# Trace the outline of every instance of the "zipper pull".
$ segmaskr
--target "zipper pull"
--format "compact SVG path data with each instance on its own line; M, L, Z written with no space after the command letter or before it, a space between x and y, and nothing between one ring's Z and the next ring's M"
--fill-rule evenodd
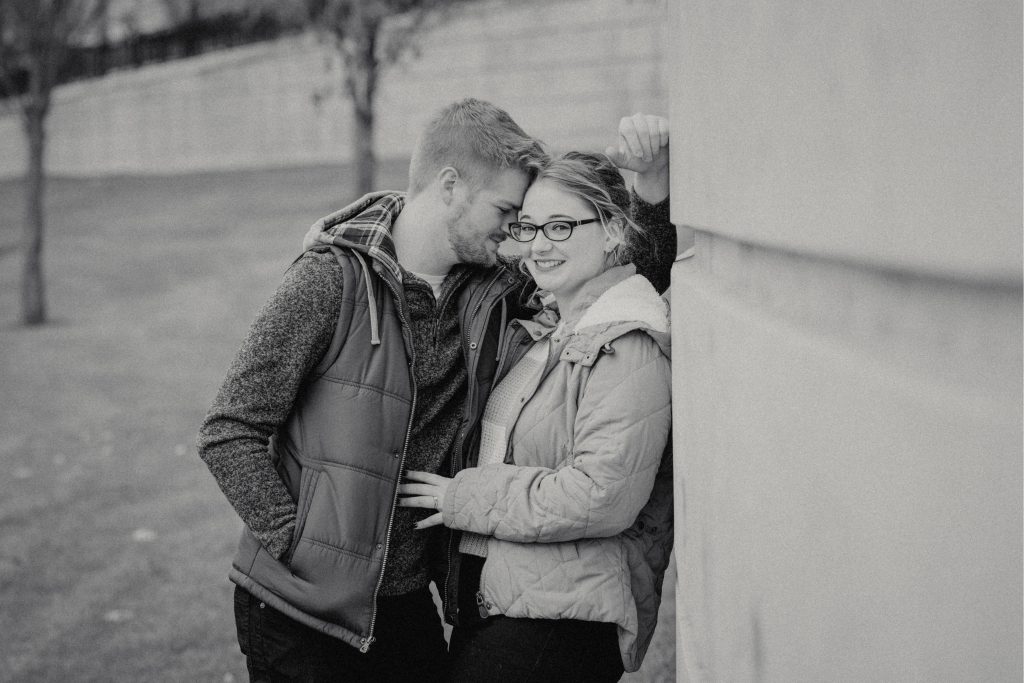
M482 619L486 619L490 616L489 611L491 604L486 601L483 596L482 591L476 591L476 603L478 607L479 614Z
M363 638L360 640L361 644L359 651L364 654L368 652L370 646L375 640L375 638L372 637L368 638Z

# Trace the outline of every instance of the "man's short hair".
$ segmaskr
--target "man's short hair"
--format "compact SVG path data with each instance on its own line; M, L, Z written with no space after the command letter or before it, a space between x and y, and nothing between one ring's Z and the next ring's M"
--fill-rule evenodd
M547 156L538 140L531 137L503 110L490 103L472 98L467 98L448 105L429 122L417 140L410 164L408 193L411 197L426 188L440 169L450 166L456 169L464 179L476 189L487 183L495 172L517 167L532 179L547 160Z

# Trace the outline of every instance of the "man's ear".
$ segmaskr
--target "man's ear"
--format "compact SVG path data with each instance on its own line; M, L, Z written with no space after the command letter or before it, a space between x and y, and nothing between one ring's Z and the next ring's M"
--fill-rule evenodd
M458 182L460 178L458 170L451 166L447 166L440 170L436 176L441 197L443 202L448 205L452 202Z

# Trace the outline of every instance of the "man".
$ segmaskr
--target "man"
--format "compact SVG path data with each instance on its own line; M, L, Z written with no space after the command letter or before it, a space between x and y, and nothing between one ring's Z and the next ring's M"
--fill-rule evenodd
M408 193L375 193L318 222L321 244L299 257L254 322L200 431L199 453L246 526L230 575L236 585L235 614L239 640L252 680L436 680L441 674L446 651L442 628L428 590L430 555L439 538L414 530L414 523L427 514L396 507L397 485L404 469L440 472L450 453L466 452L465 435L480 413L491 380L501 322L524 282L494 264L504 225L515 218L534 169L545 159L542 149L502 109L469 98L446 107L427 125L412 155Z

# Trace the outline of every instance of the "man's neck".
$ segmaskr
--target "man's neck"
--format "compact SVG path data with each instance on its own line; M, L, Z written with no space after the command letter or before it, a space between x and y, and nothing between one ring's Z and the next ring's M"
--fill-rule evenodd
M415 203L408 203L396 219L392 227L392 237L400 265L406 270L417 273L431 275L446 275L454 264L451 251L447 246L447 239L442 230L430 229L439 226L438 222L423 214Z

